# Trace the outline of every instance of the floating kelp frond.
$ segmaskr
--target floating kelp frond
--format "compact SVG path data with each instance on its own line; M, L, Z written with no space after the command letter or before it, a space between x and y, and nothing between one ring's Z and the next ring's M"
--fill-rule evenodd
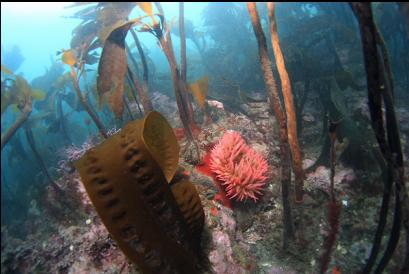
M137 2L137 4L141 10L143 10L147 15L151 17L152 21L152 25L153 25L157 24L156 20L155 20L153 12L152 3L150 2Z
M204 76L195 82L189 85L189 89L193 95L198 105L203 109L205 105L205 99L207 95L208 91L208 76Z
M44 91L40 90L33 90L26 80L22 77L17 75L12 74L15 78L12 85L9 90L2 92L1 97L1 114L3 114L10 105L14 105L13 112L19 112L17 109L22 108L26 101L32 99L40 101L44 100L46 95ZM8 69L4 67L5 71ZM3 65L2 68L3 71Z
M40 101L43 101L45 99L46 95L45 91L38 89L34 89L36 90L32 90L31 95L32 99Z
M132 11L136 4L132 2L88 2L84 4L88 6L75 13L72 17L84 20L73 31L73 37L70 44L71 48L76 49L84 45L89 46L88 51L96 48L102 46L109 35L112 31L114 29L126 22L126 19ZM92 4L98 4L96 5L91 5Z
M63 52L61 59L62 62L70 66L70 67L74 66L77 62L74 52L70 49L71 50L62 50L62 54Z
M137 2L137 5L148 15L152 15L153 11L151 2Z
M125 23L130 13L135 6L135 3L123 2L125 3L105 3L103 8L98 12L97 19L100 25L99 31L98 31L97 35L100 41L103 43L107 40L109 36L113 31L115 29L119 27Z
M13 72L5 66L6 65L1 64L1 72L2 72L8 75L13 75Z

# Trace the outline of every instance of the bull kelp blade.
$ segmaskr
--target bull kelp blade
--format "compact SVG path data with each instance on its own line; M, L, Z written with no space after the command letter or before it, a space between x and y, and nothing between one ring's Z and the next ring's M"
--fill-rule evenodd
M125 50L125 39L127 32L133 24L132 20L113 30L108 37L103 49L98 69L97 87L99 98L99 104L101 105L103 99L107 96L109 100L109 105L116 117L121 117L124 108L123 101L123 84L127 66L127 62Z

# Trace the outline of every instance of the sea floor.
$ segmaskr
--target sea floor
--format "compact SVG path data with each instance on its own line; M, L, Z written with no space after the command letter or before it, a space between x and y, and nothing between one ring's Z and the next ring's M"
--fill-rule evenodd
M202 130L197 139L203 154L210 144L218 140L226 130L237 130L254 149L264 155L270 166L268 184L259 202L233 203L233 209L227 208L214 199L217 189L211 178L197 171L189 149L181 155L180 163L189 173L199 193L205 212L205 227L202 238L203 260L200 270L204 273L264 273L268 274L291 273L319 273L320 259L323 252L324 238L328 233L327 205L329 201L329 167L319 166L306 175L304 200L302 204L292 204L297 238L283 251L283 223L281 193L278 131L275 119L269 114L267 103L253 103L246 114L234 114L222 109L212 109L213 122L206 126L201 126ZM129 262L111 238L92 206L83 187L78 172L64 173L57 182L64 191L63 197L50 187L41 202L33 200L27 220L22 225L27 235L23 240L13 236L13 227L1 226L1 273L138 273L136 267ZM336 197L342 205L339 232L327 273L353 273L362 268L369 255L377 223L382 194L382 184L363 172L356 171L337 162L335 180ZM312 112L304 118L303 140L300 145L304 148L304 166L310 166L316 159L320 151L319 139L321 134L319 114ZM403 234L392 260L385 273L394 273L401 262L404 252ZM175 125L178 119L175 108L158 109ZM408 124L402 130L404 139L408 133ZM398 109L404 117L408 113ZM182 152L186 143L181 141ZM390 230L390 219L386 231ZM388 240L385 236L383 244Z

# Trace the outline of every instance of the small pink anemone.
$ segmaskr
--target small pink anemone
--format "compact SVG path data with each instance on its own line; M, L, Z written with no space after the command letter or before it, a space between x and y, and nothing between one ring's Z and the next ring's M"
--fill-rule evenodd
M251 198L255 201L262 195L262 190L266 183L267 177L268 165L265 159L257 152L247 145L239 133L234 131L227 131L222 138L211 151L210 167L211 171L215 173L217 178L221 181L223 186L224 186L229 199L234 199L241 201Z

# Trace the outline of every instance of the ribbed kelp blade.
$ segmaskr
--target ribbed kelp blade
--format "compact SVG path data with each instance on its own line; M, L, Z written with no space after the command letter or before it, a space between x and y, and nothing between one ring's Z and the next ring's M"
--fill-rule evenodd
M128 123L118 134L112 136L100 145L88 151L76 164L86 189L100 217L115 241L128 258L139 266L143 273L195 273L196 257L194 253L194 245L186 223L161 169L147 148L142 138L143 128L149 126L144 124L150 121L149 116L144 119Z
M195 187L191 181L185 180L181 180L171 185L171 189L174 196L181 212L186 220L188 227L197 247L199 247L204 223L204 211L201 202L200 198Z
M152 156L160 166L168 182L170 182L173 177L174 176L178 166L180 148L176 137L172 128L165 118L158 112L152 111L145 119L142 137L145 144Z

